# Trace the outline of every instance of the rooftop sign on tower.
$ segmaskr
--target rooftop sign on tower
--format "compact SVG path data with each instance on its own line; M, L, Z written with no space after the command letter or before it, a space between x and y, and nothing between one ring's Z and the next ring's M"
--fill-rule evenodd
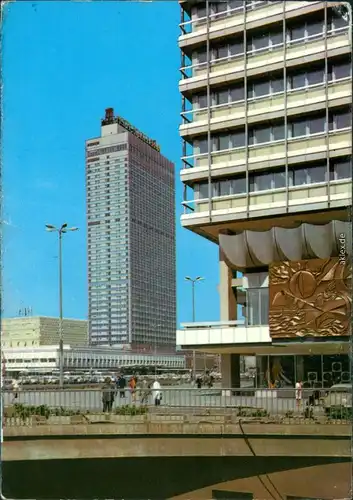
M102 126L113 124L115 123L122 126L126 130L134 135L154 149L158 152L160 152L160 146L156 142L156 141L149 138L126 120L119 116L114 117L114 108L107 108L105 111L105 118L101 120Z

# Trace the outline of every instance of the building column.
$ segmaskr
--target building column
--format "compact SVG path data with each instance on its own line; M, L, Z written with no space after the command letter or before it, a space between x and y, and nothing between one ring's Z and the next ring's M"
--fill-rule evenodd
M220 278L219 281L220 309L220 321L231 321L237 319L237 303L235 294L232 287L232 283L233 275L232 271L225 261L224 255L222 250L220 248L219 253Z
M221 369L222 383L222 387L226 389L236 388L240 388L240 354L221 354ZM231 395L231 391L224 390L221 395L227 396Z
M226 263L223 251L222 251L220 247L219 254L220 277L219 282L220 308L220 321L232 321L237 319L237 305L236 296L233 290L232 285L233 274L231 269ZM221 354L221 365L222 387L227 388L240 387L240 355L234 354ZM227 395L228 390L221 393Z

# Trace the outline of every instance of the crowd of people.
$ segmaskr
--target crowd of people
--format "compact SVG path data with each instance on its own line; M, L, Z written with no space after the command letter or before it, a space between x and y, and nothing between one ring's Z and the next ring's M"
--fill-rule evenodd
M162 396L161 386L158 380L156 380L152 383L148 383L144 378L138 387L138 379L136 375L132 376L127 383L126 378L120 375L119 374L114 382L110 377L105 378L105 382L102 388L102 396L103 412L110 412L117 397L123 400L126 398L126 391L130 391L132 403L136 403L138 397L141 405L148 405L151 396L155 406L159 406L161 404Z

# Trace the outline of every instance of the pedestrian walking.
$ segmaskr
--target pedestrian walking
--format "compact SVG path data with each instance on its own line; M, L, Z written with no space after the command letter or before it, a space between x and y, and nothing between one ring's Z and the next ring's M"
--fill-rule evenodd
M17 380L13 378L12 383L13 398L12 402L13 404L18 400L19 388L19 384Z
M117 389L119 392L120 398L125 398L126 378L121 375L119 373L119 375L116 382Z
M148 385L146 380L143 380L142 383L141 393L141 397L140 399L141 405L147 405L149 396L150 396L151 392L151 384Z
M129 386L132 398L132 402L135 403L136 401L136 391L137 385L135 376L132 376L129 382Z
M155 380L152 387L152 393L155 406L160 406L161 401L162 399L161 386L158 380Z
M302 382L301 380L296 383L295 391L296 407L298 411L300 410L302 398Z
M112 409L115 397L116 390L114 385L109 377L108 376L105 380L104 384L102 387L102 394L103 412L106 413L110 413Z

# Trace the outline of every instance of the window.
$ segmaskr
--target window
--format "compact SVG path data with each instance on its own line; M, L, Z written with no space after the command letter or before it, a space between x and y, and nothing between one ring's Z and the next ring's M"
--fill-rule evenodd
M320 69L316 70L309 71L306 73L307 81L307 86L319 84L324 82L324 69Z
M309 132L310 134L321 133L325 131L325 128L326 120L324 117L320 117L318 118L313 118L308 121L309 127Z
M326 165L322 165L318 166L312 167L308 169L309 179L308 178L309 183L316 183L325 182L327 177L326 175L327 169Z
M194 150L194 154L204 154L208 152L208 146L207 139L203 139L201 140L195 141Z
M264 82L254 83L253 86L253 93L254 97L259 97L270 94L270 82L268 81Z
M208 198L208 183L203 183L199 185L199 199L203 199Z
M284 125L277 125L272 127L272 140L276 141L279 140L283 140L285 135L284 130Z
M340 112L333 113L331 114L330 119L330 129L341 129L351 127L351 113L347 111L338 111Z
M229 93L228 88L227 90L219 91L216 95L216 103L220 105L220 104L224 104L228 103L229 97Z
M244 46L243 42L239 42L235 43L236 42L229 44L229 51L230 55L239 55L244 53Z
M259 50L265 48L269 46L269 36L268 32L263 34L252 37L252 45L250 49L249 47L249 50L253 49L254 50Z
M228 45L224 45L226 46L221 46L214 49L214 59L219 59L228 57L229 53L228 55L229 50L228 49Z
M246 302L246 313L247 321L249 326L256 326L260 325L260 297L258 289L248 289L246 293L247 297Z
M229 149L230 143L230 138L229 134L221 134L218 138L218 150L222 150Z
M195 63L199 64L207 62L207 54L206 50L204 50L195 53L196 59Z
M246 181L245 177L243 177L239 178L231 179L230 184L230 194L241 194L246 192Z
M269 312L269 289L267 288L260 288L259 292L260 298L260 324L262 325L266 325L268 324Z
M290 39L292 40L296 40L301 39L305 37L305 25L298 25L300 26L295 26L290 29Z
M245 143L245 133L244 131L240 131L232 134L230 134L230 146L231 148L244 147Z
M330 180L351 179L352 177L352 167L351 160L342 160L344 161L339 161L335 162L331 165L330 174Z
M290 41L297 41L295 40L301 41L306 38L313 36L318 35L323 33L324 24L323 20L314 20L302 24L293 26L289 31Z
M229 0L228 3L229 9L234 9L238 8L243 7L243 0Z
M271 80L271 93L276 93L285 91L284 90L284 83L283 76L282 78L278 78Z
M197 7L196 14L198 19L202 18L206 16L206 6L204 5L198 5Z
M219 193L220 196L225 196L230 194L230 181L228 180L224 180L219 182L220 186Z
M244 86L235 86L237 87L232 87L230 90L230 96L231 102L235 102L237 101L244 100Z
M336 12L332 12L331 18L329 24L329 29L333 29L333 30L337 29L342 28L348 25L348 21L349 17L348 16L348 12L339 12L341 13ZM344 5L340 5L341 10L342 9L346 9Z
M271 33L270 36L271 45L279 45L283 43L283 32L282 30L280 31Z
M268 190L272 189L272 185L273 175L270 173L258 173L260 174L256 174L251 178L250 179L250 191L253 192L259 191Z
M263 143L270 142L271 138L271 127L267 126L265 127L261 127L252 129L249 133L249 144L253 144L251 145Z
M207 106L207 96L206 94L202 94L194 97L193 104L194 102L194 109L199 109L206 108Z
M296 121L295 121L290 124L288 124L290 128L289 128L291 135L291 137L299 137L304 136L306 135L307 125L306 120L298 120Z
M301 88L306 86L306 74L304 73L300 73L302 74L296 74L289 77L289 83L290 89L292 89Z
M215 197L220 196L220 184L219 182L215 182L213 183L212 184L212 197Z
M286 185L286 175L284 170L282 171L275 171L273 174L273 188L284 188Z
M322 20L320 21L313 21L309 23L306 23L306 32L308 37L316 35L323 33L323 31L324 25Z
M289 171L289 185L292 186L299 186L303 185L308 184L308 176L307 169L303 168L299 168L297 169L293 169Z
M337 63L330 65L329 70L329 80L337 80L351 76L351 63L349 62L339 62L341 63Z

